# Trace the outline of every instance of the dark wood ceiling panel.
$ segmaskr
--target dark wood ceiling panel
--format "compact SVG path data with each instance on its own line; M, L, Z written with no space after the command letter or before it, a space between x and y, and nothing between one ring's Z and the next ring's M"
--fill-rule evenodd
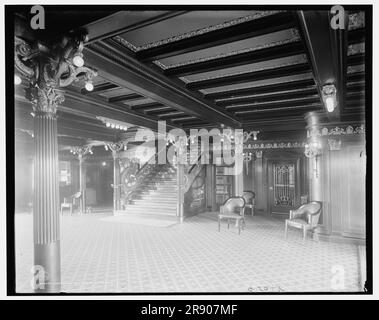
M295 42L276 46L242 53L200 62L188 64L182 66L174 67L164 70L164 74L168 76L183 76L198 73L205 72L243 65L249 63L255 63L292 56L304 53L304 48L302 42Z
M145 111L153 109L155 109L158 107L162 110L172 109L171 107L165 106L160 103L155 102L144 104L134 105L130 107L132 110Z
M118 44L111 41L106 41L86 48L85 56L88 63L101 70L102 76L111 82L130 89L137 93L160 103L192 115L202 119L210 118L217 123L222 123L239 127L241 124L229 114L220 112L215 105L213 105L204 99L199 95L194 95L178 84L169 80L157 71L140 63L133 57L128 54L126 49Z
M197 36L185 38L159 46L140 51L137 54L138 59L145 61L157 60L168 57L189 52L211 47L218 45L258 36L270 33L292 27L295 23L292 14L285 12L250 21L229 26L225 28L203 33Z
M347 57L347 65L349 66L360 65L365 63L365 55L363 54L355 54Z
M246 104L244 105L236 105L226 106L225 108L234 112L247 111L261 110L270 109L275 109L280 110L278 109L285 108L294 107L312 104L316 105L317 104L321 104L319 97L306 97L301 99L281 101L271 101L267 103Z
M271 102L275 102L275 100L294 99L300 99L305 97L318 98L319 100L318 92L316 88L311 88L309 89L292 91L288 92L281 92L272 94L268 94L259 96L248 96L224 100L218 101L216 99L216 104L220 106L227 106L231 104L246 103L250 103L255 104L253 103Z
M301 80L288 82L278 83L270 85L266 85L233 90L223 91L205 94L205 98L214 100L219 99L227 98L236 97L247 95L271 93L289 90L293 90L311 88L315 88L315 84L313 79L308 79L304 80Z
M348 43L349 45L359 43L361 43L365 41L365 29L363 28L359 28L361 29L356 29L348 32Z
M119 96L115 96L108 99L109 102L117 102L124 101L122 102L128 101L141 99L145 99L146 98L138 94L134 93L130 94L128 94Z
M223 77L208 79L187 83L186 87L191 90L197 90L207 88L211 88L223 86L227 84L235 84L242 83L254 80L254 81L267 79L271 79L277 77L281 77L305 73L310 71L312 69L308 63L304 63L302 64L298 64L280 67L280 68L269 69L232 75Z

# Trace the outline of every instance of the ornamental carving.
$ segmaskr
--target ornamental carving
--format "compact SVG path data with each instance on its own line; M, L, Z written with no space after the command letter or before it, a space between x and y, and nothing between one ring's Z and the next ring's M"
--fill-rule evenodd
M349 15L348 30L353 30L366 27L365 26L365 15L364 11L359 11L361 12L354 13Z
M365 125L362 125L354 127L350 125L344 128L340 127L336 127L330 128L325 127L321 129L316 128L307 131L307 138L314 137L331 136L340 135L361 134L365 134Z
M278 149L297 148L304 148L306 144L305 142L281 142L279 143L276 142L272 143L264 143L246 144L244 145L244 149Z
M153 42L145 44L141 46L136 46L132 44L123 38L119 36L115 36L113 39L135 52L138 51L145 50L161 46L166 44L201 35L210 32L226 28L243 23L283 12L279 10L269 10L265 11L259 11L254 13L254 14L227 21L216 25L210 26L178 35L173 36L168 38Z
M328 138L328 142L330 151L339 151L341 148L342 141L341 140L329 139Z
M117 156L120 151L127 150L127 142L125 141L118 141L120 142L110 143L105 143L105 148L106 150L110 150L112 153L112 155L114 158L117 157Z
M40 113L55 114L57 108L64 100L64 92L58 88L65 87L82 77L86 80L90 80L98 74L93 70L84 66L75 66L73 62L74 55L81 55L85 38L84 34L72 37L64 37L60 43L47 46L39 42L29 43L20 37L15 37L15 66L16 72L27 79L29 86L26 90L26 98L32 102L34 110L36 114Z

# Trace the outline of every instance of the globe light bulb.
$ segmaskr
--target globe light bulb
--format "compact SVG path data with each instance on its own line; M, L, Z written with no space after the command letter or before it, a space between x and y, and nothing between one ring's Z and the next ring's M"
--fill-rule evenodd
M20 85L22 81L21 77L19 75L15 75L14 78L14 84L16 85Z
M106 127L110 127L111 124L108 122L106 123Z
M85 85L85 89L88 91L93 91L94 87L91 81L87 81Z
M73 64L77 67L82 67L84 65L84 61L83 56L81 53L76 53L73 58L72 60Z

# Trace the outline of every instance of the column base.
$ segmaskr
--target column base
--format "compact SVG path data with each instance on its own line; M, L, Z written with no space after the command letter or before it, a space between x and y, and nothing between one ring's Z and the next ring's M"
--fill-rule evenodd
M61 292L61 280L60 249L60 240L55 242L46 244L34 244L34 257L33 278L31 284L33 288L36 293L57 293Z

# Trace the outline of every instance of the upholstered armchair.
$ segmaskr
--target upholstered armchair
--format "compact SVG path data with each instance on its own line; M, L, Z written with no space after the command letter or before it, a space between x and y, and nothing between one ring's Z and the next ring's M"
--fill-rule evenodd
M251 210L251 214L254 215L255 199L255 193L252 191L243 191L243 193L242 197L244 198L245 202L245 208L250 208Z
M220 232L221 220L225 218L228 222L228 227L229 229L230 220L236 220L236 224L238 228L240 235L241 229L245 224L244 213L245 205L245 201L243 197L229 197L220 208L220 212L218 216L218 229Z
M80 191L69 197L65 197L63 203L61 203L61 213L63 216L63 210L64 208L68 208L70 210L70 214L71 216L74 208L78 208L80 205L80 198L82 197L82 193Z
M292 227L304 230L303 231L303 240L307 239L306 238L307 230L312 230L317 227L322 208L322 202L313 201L303 205L295 210L291 210L289 219L286 219L285 224L285 237L287 237L288 227Z

